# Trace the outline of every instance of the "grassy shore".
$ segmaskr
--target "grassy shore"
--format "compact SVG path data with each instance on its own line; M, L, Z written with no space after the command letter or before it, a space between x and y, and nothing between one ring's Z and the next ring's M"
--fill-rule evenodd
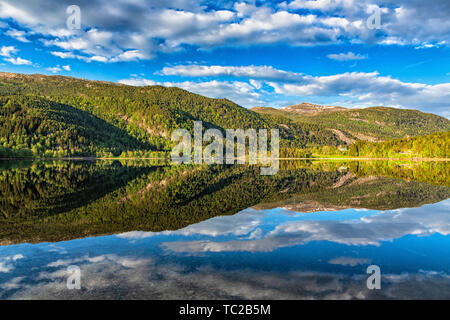
M284 157L276 158L278 160L336 160L373 161L373 160L380 161L445 161L443 162L450 161L450 158L433 158L409 157L405 158L397 157L356 157L340 156L318 155L319 156L305 157L296 157L288 158ZM10 158L0 158L0 159L5 161L10 160L73 160L82 161L109 160L170 160L170 158L164 157L154 158L156 157L26 157L16 158L12 157ZM235 158L233 159L237 160L240 158Z

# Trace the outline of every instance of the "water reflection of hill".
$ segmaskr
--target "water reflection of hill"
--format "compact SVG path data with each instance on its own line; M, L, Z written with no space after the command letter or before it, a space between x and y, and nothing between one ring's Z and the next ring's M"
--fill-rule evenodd
M441 201L449 197L449 192L450 188L443 186L436 186L420 182L389 178L378 176L369 176L359 177L349 172L345 177L345 182L340 181L336 184L317 192L294 195L292 198L270 203L264 203L254 206L255 209L265 209L277 207L282 207L288 210L302 212L334 211L349 208L360 208L382 210L416 207L431 203Z
M3 244L21 242L57 241L102 234L140 230L151 231L174 230L220 215L230 215L252 206L265 207L282 206L295 211L315 211L332 210L350 207L361 208L386 209L418 206L449 198L450 190L447 183L448 169L445 164L438 167L417 166L407 167L396 164L341 163L335 162L306 162L282 163L279 173L273 176L261 176L257 166L178 166L158 165L141 161L129 162L107 162L67 161L63 162L36 162L12 165L3 163L0 172L0 240ZM432 181L437 185L424 183L436 176L441 178ZM377 175L377 170L383 174Z

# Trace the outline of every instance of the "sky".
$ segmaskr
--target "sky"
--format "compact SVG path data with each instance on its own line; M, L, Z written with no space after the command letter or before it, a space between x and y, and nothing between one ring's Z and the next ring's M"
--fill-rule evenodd
M133 85L154 85L175 86L210 97L229 99L245 107L264 106L277 108L304 102L355 108L381 105L391 107L414 109L450 117L450 0L296 0L274 1L122 0L0 0L0 71L70 76L94 80L101 80Z

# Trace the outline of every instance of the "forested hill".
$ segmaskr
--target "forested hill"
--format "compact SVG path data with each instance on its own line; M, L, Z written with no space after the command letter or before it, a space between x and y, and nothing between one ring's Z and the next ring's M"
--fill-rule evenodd
M359 141L350 146L348 154L351 156L378 157L388 157L411 158L415 157L426 158L450 158L450 131L445 132L440 132L424 136L403 138L404 139L395 139L383 142L375 142Z
M278 109L258 107L251 109L261 114L275 115L288 118L298 123L318 124L331 129L350 144L358 140L371 141L383 141L391 139L418 136L430 134L436 132L441 132L450 130L450 121L440 116L415 110L398 109L385 107L375 107L359 109L348 109L336 107L326 107L304 103L300 105ZM316 108L316 113L312 110Z
M18 155L27 155L31 152L36 155L118 155L131 151L136 155L153 151L169 151L173 145L170 141L170 134L176 128L186 128L192 130L194 120L202 120L205 128L248 128L263 129L279 128L282 139L281 147L304 147L310 145L331 145L336 146L345 143L334 133L319 124L298 124L289 119L262 115L242 107L226 99L211 99L177 88L167 88L159 86L137 87L105 82L76 79L70 77L0 73L0 144L3 154Z
M28 75L0 72L0 157L31 156L151 156L171 150L174 144L170 140L170 133L177 128L192 129L194 120L202 120L204 128L217 128L223 130L229 128L280 129L282 154L291 155L300 148L349 145L358 140L382 140L399 137L414 136L450 130L450 121L441 117L412 110L401 110L389 108L379 108L351 110L335 109L306 116L291 112L262 108L253 111L242 107L226 99L214 99L195 94L182 89L157 86L137 87L108 82L92 81L60 76Z

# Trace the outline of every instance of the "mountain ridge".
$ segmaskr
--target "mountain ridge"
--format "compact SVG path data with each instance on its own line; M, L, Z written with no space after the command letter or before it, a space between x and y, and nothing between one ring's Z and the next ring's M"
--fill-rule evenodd
M193 121L203 121L203 128L232 129L279 129L281 140L282 155L292 156L299 153L293 150L325 146L334 148L351 144L360 140L377 141L423 135L450 130L450 121L439 116L418 111L381 107L362 109L348 109L332 106L323 107L308 103L292 106L290 110L313 110L318 108L323 111L306 115L301 113L262 107L247 109L227 99L208 98L176 87L153 86L137 87L118 83L36 74L29 75L0 72L0 156L25 154L56 156L141 156L156 152L168 153L175 144L168 139L173 129L184 128L193 131Z
M288 106L280 108L280 110L287 112L297 113L306 115L315 114L322 112L342 111L343 110L348 109L342 107L336 106L320 105L307 102L302 102L302 103L295 105Z
M1 124L0 145L6 150L19 149L38 150L34 154L40 155L53 152L55 156L89 155L114 156L133 151L117 147L112 150L106 146L101 150L93 146L101 144L94 134L89 135L88 144L92 146L77 153L65 147L74 131L62 133L61 141L51 141L35 134L34 125L39 119L33 118L35 109L42 109L39 104L55 103L71 107L88 113L110 125L117 127L128 135L128 139L135 139L148 146L135 154L139 156L148 151L159 152L168 152L175 144L169 140L171 130L182 128L192 131L194 121L202 121L204 128L216 128L221 130L242 128L269 129L279 128L282 148L300 148L310 145L336 145L345 144L331 131L323 128L318 124L297 124L287 118L279 119L257 113L242 107L227 99L215 99L206 97L175 87L150 86L140 87L59 76L29 75L2 73L0 77L0 97L4 98L0 108L5 120L9 119L14 125ZM10 108L10 101L21 98L21 102ZM63 122L71 122L71 119L62 119ZM59 134L51 132L55 136Z
M402 109L380 106L361 108L346 108L335 106L324 106L308 103L303 103L296 105L277 109L269 107L255 107L250 109L258 113L287 118L297 123L319 123L328 129L333 131L339 136L341 140L354 142L360 140L375 142L412 136L418 136L430 134L437 132L442 132L450 130L450 120L432 113L427 113L413 109Z

